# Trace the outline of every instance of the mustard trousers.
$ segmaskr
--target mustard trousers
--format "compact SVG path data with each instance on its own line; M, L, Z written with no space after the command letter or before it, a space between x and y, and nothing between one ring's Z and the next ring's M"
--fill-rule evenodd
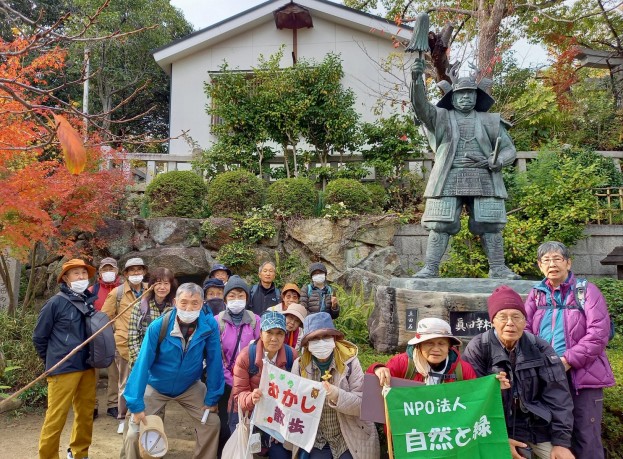
M89 370L67 373L48 377L48 406L39 441L39 459L58 459L60 439L70 407L73 407L74 415L73 426L69 446L75 459L83 459L88 457L88 450L91 443L93 427L93 408L95 401L95 389L96 381L94 368Z

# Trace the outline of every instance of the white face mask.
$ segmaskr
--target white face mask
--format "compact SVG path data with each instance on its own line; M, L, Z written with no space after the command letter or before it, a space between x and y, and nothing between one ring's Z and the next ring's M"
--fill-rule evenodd
M199 309L200 310L193 311L189 311L177 310L177 316L180 320L182 322L189 324L195 322L199 317L201 310Z
M108 271L110 272L105 272L101 273L101 277L102 279L105 283L109 283L114 282L114 281L116 278L116 273L112 271Z
M324 338L326 339L315 340L308 342L308 348L311 354L315 357L322 360L328 358L331 354L335 348L335 342L334 338Z
M316 284L322 284L324 283L326 279L326 275L324 274L317 274L312 276L312 282Z
M236 314L237 314L244 310L246 306L246 300L242 300L236 299L238 300L229 300L226 305L226 307L231 313Z
M132 275L128 277L128 281L132 284L135 285L140 284L143 280L144 276L142 275Z
M71 290L78 293L82 293L86 290L89 285L89 280L87 279L85 280L80 280L71 282L70 285Z

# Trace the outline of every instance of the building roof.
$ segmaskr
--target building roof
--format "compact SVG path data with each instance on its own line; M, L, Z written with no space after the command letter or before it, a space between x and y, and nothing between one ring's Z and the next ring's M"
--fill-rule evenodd
M169 75L172 63L182 58L221 42L268 21L273 21L273 12L291 2L291 0L269 0L256 6L210 26L190 34L158 49L153 52L154 59L163 70ZM394 36L402 41L409 42L412 28L404 25L399 26L387 19L344 6L328 0L297 0L295 3L309 9L312 15L329 20L347 27L377 35L386 35L389 41Z

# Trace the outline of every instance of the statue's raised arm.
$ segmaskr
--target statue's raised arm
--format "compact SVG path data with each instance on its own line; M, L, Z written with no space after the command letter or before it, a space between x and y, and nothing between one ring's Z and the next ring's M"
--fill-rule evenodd
M410 91L410 96L412 105L416 118L424 124L429 131L434 131L436 116L436 109L427 99L426 94L426 90L423 76L424 74L426 64L424 59L416 58L411 68L412 79Z

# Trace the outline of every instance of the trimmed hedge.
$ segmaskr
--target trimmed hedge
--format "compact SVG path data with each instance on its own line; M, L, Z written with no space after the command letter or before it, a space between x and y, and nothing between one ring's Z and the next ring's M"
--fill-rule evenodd
M173 171L161 174L158 174L155 178L146 188L146 195L151 217L175 217L198 218L202 217L207 191L207 187L202 178L194 172L190 171Z
M374 208L371 198L371 194L367 187L358 181L353 179L337 179L331 181L326 187L324 196L325 200L325 204L337 204L341 202L346 206L346 208L356 214L364 214L372 212Z
M314 184L311 180L304 178L284 178L277 181L270 185L267 192L267 204L271 204L274 209L287 216L313 216L317 200L317 193Z
M263 205L265 194L265 186L263 181L250 172L241 169L239 170L225 172L218 175L212 180L209 186L208 197L208 204L213 216L232 217L241 216L252 209L260 207Z

